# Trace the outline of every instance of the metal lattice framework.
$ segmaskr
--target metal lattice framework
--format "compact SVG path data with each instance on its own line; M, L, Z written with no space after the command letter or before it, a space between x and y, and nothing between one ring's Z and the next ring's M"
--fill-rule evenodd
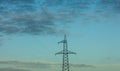
M63 62L62 67L62 71L69 71L69 59L68 55L71 54L77 54L74 52L72 52L68 50L68 47L66 35L64 36L64 40L63 40L57 43L60 44L58 43L63 43L63 50L55 54L55 55L62 54L63 56Z

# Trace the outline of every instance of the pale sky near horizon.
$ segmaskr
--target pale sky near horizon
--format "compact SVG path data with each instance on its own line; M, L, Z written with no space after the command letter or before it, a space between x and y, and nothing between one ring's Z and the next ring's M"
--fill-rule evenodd
M120 19L120 1L118 0L90 0L92 1L86 0L13 0L15 1L9 0L0 0L0 71L44 71L61 71L61 69L62 55L59 55L55 56L55 53L61 51L62 49L62 45L57 43L58 42L64 39L64 34L66 34L67 35L68 43L69 50L73 51L77 53L76 55L71 55L69 56L71 67L70 65L71 71L77 70L75 71L119 71L120 69Z

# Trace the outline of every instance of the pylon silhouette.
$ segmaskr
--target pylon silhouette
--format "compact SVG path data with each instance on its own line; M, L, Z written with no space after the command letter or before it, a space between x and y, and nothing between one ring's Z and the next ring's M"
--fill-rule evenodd
M63 50L55 54L55 55L62 54L63 56L62 71L69 71L69 59L68 55L71 54L76 54L76 53L68 50L68 47L66 35L64 35L64 40L63 40L57 43L60 44L58 43L63 43Z

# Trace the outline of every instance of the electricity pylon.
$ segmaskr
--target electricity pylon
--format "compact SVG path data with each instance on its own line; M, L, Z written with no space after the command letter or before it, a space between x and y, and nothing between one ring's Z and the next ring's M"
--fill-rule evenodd
M76 53L68 50L68 47L66 35L64 35L64 40L63 40L57 43L60 44L58 43L63 43L63 50L55 54L55 55L62 54L63 56L62 71L69 71L69 59L68 55L71 54L76 54Z

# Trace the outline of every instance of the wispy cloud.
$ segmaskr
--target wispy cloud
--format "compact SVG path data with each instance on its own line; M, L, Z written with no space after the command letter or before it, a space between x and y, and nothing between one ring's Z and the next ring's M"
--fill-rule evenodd
M5 34L15 34L19 33L26 34L36 35L43 34L57 34L55 33L59 32L57 28L57 24L55 24L55 21L52 15L50 13L49 15L43 12L39 13L31 13L27 14L29 13L21 14L14 13L12 14L11 12L11 16L9 13L9 15L6 15L11 17L8 17L8 20L7 18L3 18L0 22L0 32L4 33ZM1 16L4 17L4 16L5 15Z
M51 62L27 62L23 61L11 60L0 60L0 64L13 65L17 66L18 67L32 68L50 68L56 66L60 66L63 64ZM95 66L94 65L80 64L70 64L71 67L75 67L79 68L83 67L84 68L94 68Z
M9 68L0 68L0 71L30 71L32 70L22 69L17 68L13 68L7 67Z
M0 64L13 65L17 66L18 67L22 67L35 68L47 68L52 67L50 66L54 64L50 63L40 62L27 62L23 61L11 60L2 60L1 59Z
M111 13L114 14L119 13L119 9L120 5L119 6L120 1L118 0L53 0L55 1L47 0L40 1L38 0L4 0L0 0L0 32L3 34L25 34L34 35L51 34L49 35L57 34L61 32L62 34L61 30L63 31L63 29L61 29L61 25L63 26L65 23L69 23L74 22L75 19L82 16L82 18L88 18L83 20L85 21L90 20L92 19L90 18L94 19L93 21L99 20L96 15L91 15L91 14L87 12L91 10L96 13L99 14L102 12L108 12L103 16L105 17L107 13ZM59 22L60 24L58 24Z
M85 64L71 64L72 67L76 67L85 68L95 68L97 66Z

